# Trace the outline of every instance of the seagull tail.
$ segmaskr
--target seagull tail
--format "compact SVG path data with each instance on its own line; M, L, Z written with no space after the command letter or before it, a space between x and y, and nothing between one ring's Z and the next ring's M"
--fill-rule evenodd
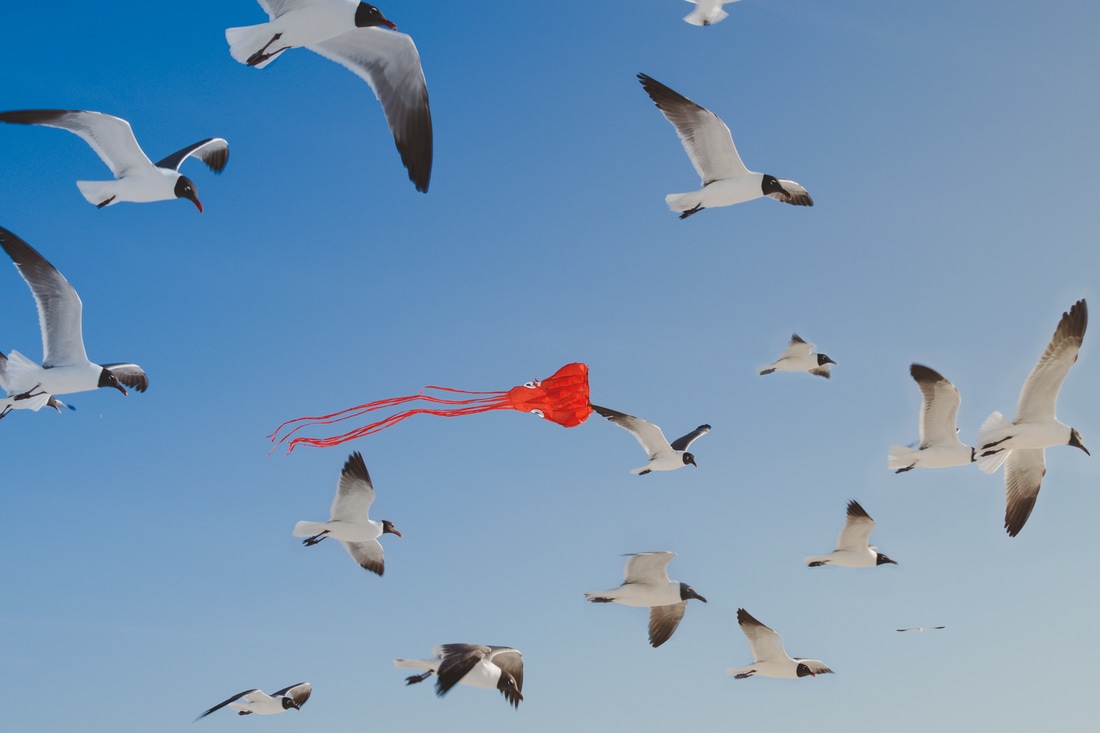
M889 448L888 455L888 469L896 471L903 471L913 467L916 464L920 451L901 445L893 445Z
M1004 462L1010 450L999 446L988 449L982 449L988 444L1006 440L1010 437L1009 430L1014 425L1001 412L993 412L982 425L979 430L976 442L976 459L979 469L988 474L994 473Z
M689 24L699 26L704 26L713 24L721 21L728 17L728 13L720 7L708 14L698 8L682 19Z
M280 47L278 40L272 40L273 34L269 22L251 26L227 28L225 34L232 57L240 63L258 68L263 68L280 55L285 48ZM269 42L271 44L261 58L254 63L250 63L254 56L262 51Z
M117 180L110 180L106 181L77 181L76 184L81 193L87 201L101 208L117 202L115 199L116 193L113 189L117 185Z
M293 537L311 537L325 532L328 528L325 523L304 521L298 521L292 532Z
M671 211L676 212L683 212L695 209L701 205L701 200L700 191L694 191L696 192L668 194L665 198L666 203Z

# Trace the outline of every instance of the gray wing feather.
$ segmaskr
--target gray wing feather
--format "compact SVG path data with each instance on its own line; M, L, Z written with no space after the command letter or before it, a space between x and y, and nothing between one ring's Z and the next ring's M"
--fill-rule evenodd
M675 440L671 445L672 450L686 450L696 439L710 431L711 427L708 423L700 426L693 431Z
M933 445L950 445L959 442L957 429L957 417L961 402L961 397L958 389L938 372L920 364L912 364L910 371L923 396L919 424L921 448L926 448Z
M667 566L671 559L675 557L675 553L668 551L659 551L634 554L630 555L624 570L624 584L631 583L667 583L669 579L667 572Z
M380 576L384 575L384 552L380 543L376 539L365 542L355 542L341 541L348 552L361 567Z
M260 691L257 689L249 689L251 690L246 690L223 701L208 709L196 717L195 721L208 715L245 696Z
M658 426L645 420L607 408L591 404L592 409L613 423L627 430L635 437L652 460L658 453L671 447Z
M1010 452L1005 463L1006 508L1005 519L1005 528L1009 535L1014 537L1021 531L1034 507L1045 472L1045 449L1015 449Z
M347 459L338 482L338 489L330 510L330 521L346 521L358 523L368 518L369 509L375 498L375 492L368 472L361 454L357 450Z
M667 641L676 630L684 614L687 604L686 600L678 603L662 606L654 606L650 608L649 629L649 640L652 647L658 647Z
M96 153L111 170L116 178L120 178L135 170L152 166L151 162L139 146L130 125L126 120L98 112L74 110L25 110L0 113L0 121L19 124L34 124L68 130L81 137Z
M114 374L119 380L123 384L134 389L139 392L144 392L148 387L149 381L145 372L139 365L131 363L114 363L101 365Z
M156 163L157 167L178 170L185 159L191 156L198 158L216 173L220 173L226 166L229 155L228 142L222 138L207 138L175 152Z
M1082 299L1073 305L1069 311L1064 313L1052 339L1026 381L1019 397L1015 422L1054 420L1058 392L1070 368L1076 362L1087 326L1087 303Z
M285 696L290 698L299 706L303 705L310 697L312 690L311 684L307 682L303 682L284 688L272 693L271 697Z

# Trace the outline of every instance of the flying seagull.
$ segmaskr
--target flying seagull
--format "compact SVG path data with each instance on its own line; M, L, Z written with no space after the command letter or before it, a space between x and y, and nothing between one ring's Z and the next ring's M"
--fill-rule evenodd
M82 303L76 292L66 279L32 247L8 230L0 227L0 246L12 259L17 269L29 286L37 304L44 354L41 366L15 350L0 362L0 382L5 386L8 408L25 406L35 410L50 403L54 395L93 390L102 387L112 387L127 395L125 385L143 393L149 385L144 369L133 363L95 364L87 359L82 336Z
M225 33L233 57L241 63L261 69L289 48L304 47L343 66L367 82L380 102L401 158L418 191L427 192L431 173L433 150L432 126L426 84L418 52L410 36L396 32L396 26L374 5L353 0L258 0L269 16L269 22L246 27L228 28Z
M922 632L926 630L940 630L946 628L945 626L929 626L925 627L910 627L901 629L897 629L898 632L904 632L913 631Z
M708 26L719 22L728 17L728 13L721 6L738 0L686 0L696 5L695 9L682 19L687 23L698 26Z
M443 696L457 684L498 689L515 709L523 699L523 661L521 652L511 647L456 643L440 645L433 649L434 658L421 660L394 659L396 668L425 670L420 674L407 677L406 684L411 685L424 681L433 674L437 675L436 690L438 696Z
M848 503L846 523L840 534L834 551L826 555L805 557L804 562L811 567L819 567L827 564L845 567L873 567L885 564L899 564L878 551L876 547L868 546L869 537L876 524L857 501L853 500Z
M744 679L755 675L790 679L834 672L821 661L801 658L792 658L785 652L781 635L763 624L752 616L741 607L737 613L738 623L749 641L754 660L753 664L727 670L727 674L732 675L737 679Z
M240 716L252 714L265 715L282 713L292 708L298 710L304 705L311 695L312 688L310 683L305 682L287 687L268 695L258 689L246 690L223 701L201 713L195 720L200 719L228 705L231 709L236 710Z
M794 181L777 178L771 175L748 171L735 148L729 128L714 114L645 74L638 74L638 79L655 104L674 127L692 163L702 180L702 189L688 193L668 194L665 199L671 211L680 212L683 219L705 208L727 206L767 196L785 203L801 206L812 206L813 202L806 189Z
M1077 360L1087 325L1087 309L1085 300L1081 299L1063 314L1052 339L1027 379L1019 396L1015 420L1010 422L999 412L992 413L979 430L977 463L983 472L992 473L1005 463L1006 509L1004 526L1010 536L1016 536L1024 526L1034 506L1045 472L1045 448L1060 445L1074 446L1089 454L1077 430L1059 422L1055 416L1057 395L1070 368Z
M711 430L709 423L701 425L691 432L669 443L658 426L645 420L601 406L591 405L593 410L633 434L648 455L649 461L646 465L633 469L631 473L642 475L655 471L671 471L689 464L697 467L694 455L686 449L697 439Z
M793 334L787 348L777 361L758 369L759 375L766 375L777 371L798 372L804 371L814 375L826 378L830 378L830 366L837 363L826 355L813 352L814 344L808 343L796 334Z
M337 493L330 510L330 522L297 522L293 530L293 537L307 537L303 542L306 546L316 545L328 536L339 540L354 560L362 567L381 576L384 571L384 560L383 549L378 539L383 533L392 533L401 538L400 533L389 520L371 520L368 516L369 509L375 498L375 493L363 459L359 452L354 452L346 461L338 482Z
M192 180L180 173L179 168L188 157L198 158L217 174L227 165L229 152L227 140L220 138L208 138L183 148L153 164L139 146L130 125L126 120L99 112L78 110L21 110L0 113L0 121L17 124L38 125L67 130L81 137L112 171L116 180L96 181L77 181L78 188L88 201L100 208L122 202L149 202L181 198L191 200L201 213L203 209Z
M617 603L628 606L650 608L649 639L651 645L656 648L666 642L676 630L683 616L689 599L696 599L706 603L706 599L685 583L670 580L667 574L667 564L676 555L668 551L631 554L626 564L623 584L615 589L584 593L588 601L595 603Z
M958 389L938 372L920 364L911 364L910 373L922 393L922 402L919 423L920 445L915 449L899 445L890 446L888 457L888 467L898 473L906 472L916 467L935 468L965 465L975 460L975 449L960 442L956 425L961 399Z

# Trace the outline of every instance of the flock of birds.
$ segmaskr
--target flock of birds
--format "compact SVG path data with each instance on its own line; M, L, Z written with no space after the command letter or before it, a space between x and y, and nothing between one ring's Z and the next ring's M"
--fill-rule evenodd
M891 446L887 466L895 472L976 464L988 474L1005 465L1006 506L1005 529L1017 536L1031 514L1045 474L1045 449L1063 444L1086 450L1078 431L1056 420L1056 395L1079 353L1088 320L1084 299L1064 313L1051 340L1021 390L1014 421L995 411L980 428L973 448L958 438L959 390L943 376L927 366L913 364L910 371L922 394L917 447ZM417 191L428 191L432 164L432 131L426 84L414 43L373 5L353 0L259 0L270 21L225 31L232 57L243 64L261 69L290 48L305 47L348 68L369 84L381 103L400 156ZM82 337L82 302L72 285L40 253L9 230L0 228L0 244L32 291L37 307L44 349L41 364L16 351L0 355L0 419L15 410L65 407L59 396L106 387L145 392L150 380L137 363L92 363ZM153 164L140 148L128 121L101 112L57 109L0 112L0 122L60 128L79 135L111 169L113 180L77 182L81 194L97 207L183 198L202 210L194 182L179 171L191 156L220 173L229 159L228 141L211 137L182 148ZM647 75L638 74L640 84L677 133L703 184L697 191L667 195L669 209L684 218L706 209L767 197L797 206L813 206L810 195L798 182L748 170L739 157L728 128L719 117ZM380 576L384 573L383 534L401 535L392 522L368 517L376 495L362 456L356 451L345 461L327 522L297 522L292 533L310 547L330 538L339 541L358 565ZM419 671L405 679L411 685L433 677L440 696L458 684L498 689L514 708L523 700L523 657L514 647L445 643L434 648L429 659L394 659L395 667ZM689 600L707 601L690 584L670 579L666 568L675 554L666 551L629 554L622 584L612 589L584 593L588 601L649 608L649 643L656 648L669 640L682 620ZM833 672L823 661L788 656L779 634L740 608L736 618L749 643L753 662L727 671L737 679L758 676L797 678ZM706 423L671 442L650 421L594 404L591 409L632 434L646 452L647 463L631 471L641 475L698 465L689 447L711 429ZM863 568L897 563L868 543L876 523L854 499L848 503L846 521L832 553L805 557L806 565ZM203 711L199 719L226 707L242 715L279 713L300 708L310 697L313 687L305 681L267 694L258 689L245 690ZM803 372L827 378L835 361L795 334L782 355L758 373ZM726 18L722 0L699 0L685 22L706 26ZM944 626L897 629L922 632Z

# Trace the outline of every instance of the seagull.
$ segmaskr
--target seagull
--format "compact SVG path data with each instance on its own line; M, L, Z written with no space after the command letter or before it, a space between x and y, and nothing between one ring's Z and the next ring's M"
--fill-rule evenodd
M748 639L754 659L754 664L727 670L727 674L732 675L737 679L744 679L754 675L790 679L834 672L821 661L801 658L791 658L784 650L781 635L763 624L752 616L741 607L737 614L738 623Z
M642 475L655 471L671 471L689 464L697 467L694 455L686 450L696 439L710 431L711 427L708 423L701 425L691 432L669 443L658 426L645 420L597 405L591 405L592 409L609 420L632 433L649 456L649 462L644 466L632 469L631 473Z
M8 230L0 227L0 246L12 259L16 267L29 286L36 301L43 344L43 360L41 365L13 350L0 364L0 378L5 386L9 403L26 403L30 410L49 404L54 395L93 390L102 387L112 387L127 395L126 385L142 393L148 388L148 379L142 367L132 363L94 364L87 359L82 337L82 303L76 292L66 279L32 247Z
M268 23L227 29L225 33L233 58L248 66L263 68L284 51L291 48L304 47L343 66L367 82L380 102L403 163L418 191L427 193L432 166L433 138L426 82L417 50L410 36L396 32L396 26L374 5L354 0L258 0L271 19Z
M588 601L595 603L617 603L628 606L650 608L649 639L651 646L658 647L667 641L675 631L683 616L689 599L696 599L706 603L706 599L685 583L670 580L667 574L667 564L676 554L668 551L630 554L625 567L623 584L615 589L584 593Z
M386 533L402 536L389 520L369 520L368 511L375 498L375 493L363 459L359 452L353 452L346 462L338 482L337 493L330 510L330 522L297 522L293 530L293 537L307 537L302 543L307 546L316 545L328 536L339 540L354 560L362 567L381 576L384 571L383 549L377 538Z
M98 181L77 181L78 188L88 201L100 208L122 202L149 202L182 198L192 201L201 214L203 208L192 180L178 172L187 157L196 157L216 173L221 173L228 160L229 152L227 140L220 138L208 138L188 146L153 164L139 146L130 125L126 120L99 112L78 110L21 110L0 113L0 121L17 124L38 125L67 130L81 137L111 170L116 180Z
M848 503L846 523L839 536L834 552L827 555L805 557L804 562L811 567L818 567L828 564L846 567L873 567L885 564L899 564L878 551L876 547L868 546L868 539L876 524L857 501L853 500Z
M1074 446L1091 455L1084 445L1078 431L1059 422L1055 416L1055 405L1058 393L1070 368L1077 360L1087 325L1087 309L1085 299L1080 299L1063 315L1051 341L1027 379L1019 396L1015 420L1010 422L999 412L992 413L978 431L978 467L986 473L992 473L1005 463L1006 509L1004 526L1008 534L1014 537L1021 531L1033 508L1045 473L1045 448L1060 445Z
M956 425L961 399L958 389L939 373L925 366L913 363L910 368L910 374L916 382L923 396L919 423L920 443L919 448L913 449L898 445L890 446L888 458L888 467L898 473L906 472L916 467L937 468L964 465L975 461L975 449L960 442Z
M692 192L666 195L665 200L672 212L681 212L681 220L705 208L727 206L767 196L788 204L812 207L813 202L806 189L796 182L748 170L740 159L728 128L719 117L645 74L637 74L639 80L656 105L675 128L686 151L702 181L702 189Z
M837 363L825 354L813 353L814 344L806 342L798 334L793 334L786 350L777 361L757 370L760 375L770 374L777 371L788 371L793 372L806 371L813 375L830 378L830 366Z
M28 395L7 396L0 399L0 420L14 409L29 409L33 411L37 411L46 405L61 413L61 407L67 407L73 411L75 408L62 402L52 395L41 392ZM0 388L5 394L9 394L6 375L6 367L8 360L4 354L0 352Z
M738 0L686 0L696 5L695 9L682 19L687 23L698 26L708 26L719 22L728 17L728 13L723 10L722 6Z
M457 684L498 689L515 709L523 699L522 691L523 679L523 661L521 652L511 647L455 643L434 647L432 659L418 660L395 659L394 663L397 668L426 670L421 674L407 677L406 684L411 685L424 681L433 674L437 674L436 691L438 696L443 696Z
M945 626L929 626L927 627L912 627L900 629L897 629L898 632L916 631L921 632L928 630L938 630L946 628Z
M242 716L252 714L265 715L282 713L292 708L298 710L304 705L311 695L312 688L310 683L303 682L277 691L270 696L258 689L246 690L223 701L201 713L195 720L200 719L227 705L238 712Z

